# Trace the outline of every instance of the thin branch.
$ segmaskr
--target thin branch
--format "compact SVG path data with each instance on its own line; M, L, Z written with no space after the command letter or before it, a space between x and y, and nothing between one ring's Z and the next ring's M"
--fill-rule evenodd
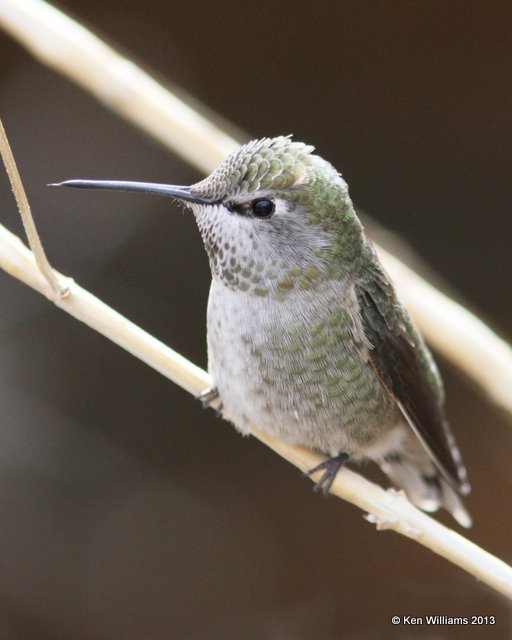
M45 64L72 80L94 95L112 110L146 131L199 169L209 173L238 143L155 81L152 77L82 26L42 0L0 0L0 25ZM438 291L393 256L379 248L379 253L399 292L422 332L438 351L484 388L493 400L512 413L512 348L473 314Z
M392 529L431 549L508 597L512 598L512 568L457 533L444 526L412 506L401 492L386 491L348 469L339 472L331 489L331 493L352 503L370 514L367 519L377 524L378 529ZM208 374L125 318L65 276L56 274L60 281L68 282L69 296L54 301L57 306L105 336L195 396L212 384ZM0 267L12 275L47 296L48 285L38 269L33 255L16 236L0 225ZM280 455L303 471L311 468L322 460L321 456L298 446L290 446L278 439L263 433L256 428L251 433Z
M53 295L52 297L58 297L66 295L67 289L62 287L57 278L47 258L38 234L26 195L2 121L0 120L0 152L12 189L29 243L35 257L35 260L40 271L46 279Z

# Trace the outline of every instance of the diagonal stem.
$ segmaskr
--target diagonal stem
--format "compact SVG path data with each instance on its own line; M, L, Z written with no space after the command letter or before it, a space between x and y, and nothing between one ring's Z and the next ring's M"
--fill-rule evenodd
M0 118L0 152L11 186L29 243L34 255L37 266L47 281L54 296L58 298L67 295L68 291L68 287L62 287L56 275L47 258L38 234L28 201L17 167L15 160L1 120Z

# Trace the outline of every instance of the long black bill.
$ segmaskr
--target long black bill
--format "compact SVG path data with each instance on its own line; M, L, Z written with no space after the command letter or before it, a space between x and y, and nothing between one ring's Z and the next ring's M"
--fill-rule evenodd
M60 186L89 189L104 189L109 190L132 191L159 195L202 204L213 204L215 201L209 198L193 193L190 187L169 185L163 184L142 182L99 180L70 180L59 183L55 183L47 186Z

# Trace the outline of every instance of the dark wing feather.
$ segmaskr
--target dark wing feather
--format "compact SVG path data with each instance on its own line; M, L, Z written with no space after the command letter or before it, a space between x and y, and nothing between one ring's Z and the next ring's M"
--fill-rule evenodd
M426 346L414 327L407 313L398 301L392 285L378 265L373 264L365 275L364 283L355 285L364 331L371 344L369 354L372 365L381 381L392 396L409 424L430 455L439 470L450 484L459 491L466 493L469 489L459 453L444 415L442 386L436 378Z

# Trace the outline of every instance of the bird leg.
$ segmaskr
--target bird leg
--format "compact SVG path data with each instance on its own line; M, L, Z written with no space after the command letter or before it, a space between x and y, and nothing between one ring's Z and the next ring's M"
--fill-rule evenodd
M321 470L325 471L316 483L313 490L317 492L321 491L324 495L328 494L338 472L345 464L351 456L345 452L341 452L336 456L328 459L306 472L307 477Z
M209 408L216 400L220 398L218 390L216 386L207 388L197 395L196 399L200 401L204 409ZM222 400L215 409L217 417L221 415L223 405Z

